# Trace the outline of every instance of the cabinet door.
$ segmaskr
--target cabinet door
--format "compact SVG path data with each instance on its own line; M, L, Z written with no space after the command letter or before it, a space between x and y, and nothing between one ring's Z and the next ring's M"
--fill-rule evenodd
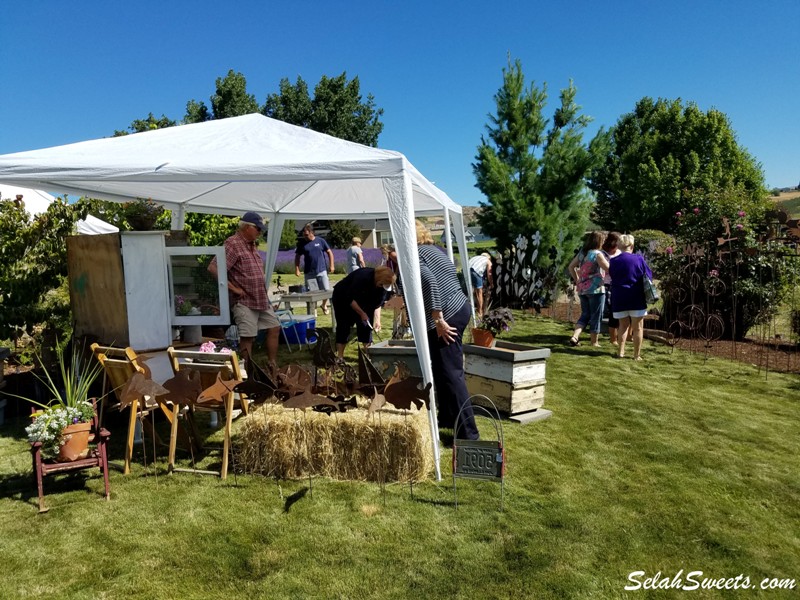
M125 282L129 344L137 351L169 347L172 338L168 302L167 275L164 260L164 232L159 231L147 232L126 232L121 235L121 248ZM112 345L121 343L117 340L111 340Z
M227 287L227 277L224 247L191 247L179 246L165 248L169 281L171 320L173 325L226 325L230 323L229 302ZM218 269L218 279L212 276L207 269L209 263L216 257Z

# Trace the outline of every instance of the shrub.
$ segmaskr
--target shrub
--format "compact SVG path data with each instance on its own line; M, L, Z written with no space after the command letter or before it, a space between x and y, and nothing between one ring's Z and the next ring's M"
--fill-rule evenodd
M55 332L51 339L67 340L71 335L71 319L67 281L67 262L65 238L73 233L76 221L90 212L98 214L102 205L99 201L83 199L71 204L62 199L56 199L46 211L32 219L16 202L0 202L0 262L4 266L0 271L0 338L19 337L23 334L35 336L38 345L46 332Z
M654 254L664 252L667 247L674 247L675 243L675 239L673 236L658 230L638 230L631 232L635 240L635 250L643 254L648 257Z
M664 312L669 323L677 319L691 327L693 333L703 334L704 322L697 322L700 316L718 315L724 323L723 337L742 339L750 328L766 321L773 316L790 289L797 275L792 252L788 252L776 230L780 225L770 221L758 205L748 204L746 198L729 189L711 201L701 196L676 214L675 245L659 244L650 255L649 261L664 293Z
M361 229L353 220L338 220L330 222L330 231L326 237L326 240L332 248L349 248L352 242L352 238L361 234Z
M284 223L279 244L279 248L282 250L294 249L298 240L298 232L294 220L286 220Z

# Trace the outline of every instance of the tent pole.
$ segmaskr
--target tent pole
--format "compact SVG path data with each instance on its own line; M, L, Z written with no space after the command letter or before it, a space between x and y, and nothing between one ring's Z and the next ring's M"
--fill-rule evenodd
M388 211L390 227L395 244L407 310L424 383L433 383L433 373L430 352L427 342L427 331L426 318L423 300L413 201L411 179L404 159L403 170L399 176L383 178L383 184L388 200ZM431 386L428 418L431 435L432 450L434 458L436 480L441 481L442 477L441 473L437 410L437 401L433 386Z
M451 231L450 210L445 207L444 212L445 241L448 257L451 262L454 262L454 255Z
M281 234L286 217L278 213L268 213L267 234L267 248L266 259L264 264L265 272L265 281L267 286L267 290L269 290L280 242Z
M180 204L172 211L171 226L171 230L181 230L184 228L185 220L185 208L184 204Z
M474 326L478 327L478 318L475 312L474 296L469 269L469 257L468 253L464 226L463 225L463 214L454 213L454 221L455 225L457 242L459 246L459 254L466 287L470 303Z

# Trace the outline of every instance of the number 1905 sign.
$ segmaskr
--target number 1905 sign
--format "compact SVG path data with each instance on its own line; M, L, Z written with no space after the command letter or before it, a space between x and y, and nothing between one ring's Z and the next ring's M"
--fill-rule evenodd
M458 426L454 431L452 468L453 474L453 489L455 508L458 504L456 478L466 478L500 482L500 509L503 511L505 463L505 454L503 442L502 426L500 423L499 414L491 399L481 395L494 409L494 415L481 405L473 405L473 411L478 412L484 412L494 426L498 440L467 440L458 438ZM460 410L455 423L461 423L461 412Z
M454 458L453 471L455 476L469 478L500 481L503 477L504 473L504 452L499 441L488 441L480 440L476 441L458 440L454 447Z

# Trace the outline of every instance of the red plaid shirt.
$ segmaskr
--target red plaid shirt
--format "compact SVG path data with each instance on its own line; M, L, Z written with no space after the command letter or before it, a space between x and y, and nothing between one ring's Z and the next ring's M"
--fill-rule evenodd
M231 306L238 303L257 311L265 311L271 308L268 299L266 286L264 265L255 243L251 243L238 233L226 239L224 244L226 255L227 276L229 281L243 290L245 295L239 296L230 293Z

